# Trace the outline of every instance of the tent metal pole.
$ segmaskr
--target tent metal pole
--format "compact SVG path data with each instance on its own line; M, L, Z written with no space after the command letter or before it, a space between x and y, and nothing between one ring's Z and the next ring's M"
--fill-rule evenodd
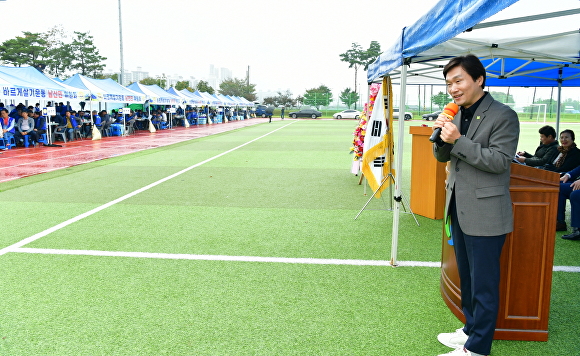
M558 139L559 137L560 115L561 113L561 97L562 85L561 81L558 81L557 101L556 120L556 133Z
M396 166L395 170L396 174L395 179L395 192L393 197L395 201L393 214L392 231L391 262L390 262L391 266L397 266L398 233L399 229L399 224L400 210L402 202L401 183L401 178L403 170L402 165L403 148L405 120L404 119L404 115L406 108L405 97L406 99L406 90L407 68L405 63L403 61L400 78L400 93L399 116L398 123L399 123L395 162L396 162Z

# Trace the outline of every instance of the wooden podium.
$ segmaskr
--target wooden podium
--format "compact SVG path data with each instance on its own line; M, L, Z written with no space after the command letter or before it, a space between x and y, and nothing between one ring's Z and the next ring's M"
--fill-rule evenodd
M514 222L514 231L508 235L502 251L501 262L500 305L494 339L506 340L547 341L555 236L555 229L559 187L559 177L557 173L512 163L511 170L510 192L513 206ZM461 321L465 322L460 304L461 298L459 286L459 280L453 247L448 242L448 238L443 234L441 281L441 295L450 309Z
M446 163L438 162L434 157L432 151L432 143L428 140L433 131L431 127L419 126L410 126L410 133L412 136L412 155L411 172L410 205L411 211L416 214L433 219L442 219L444 214L445 196Z

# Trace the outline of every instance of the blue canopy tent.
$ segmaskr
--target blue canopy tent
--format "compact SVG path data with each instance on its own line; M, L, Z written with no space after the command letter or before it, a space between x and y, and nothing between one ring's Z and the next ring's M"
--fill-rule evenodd
M202 95L195 94L198 92L193 93L186 89L184 89L179 92L189 97L193 100L193 104L196 105L205 105L209 104L209 101L201 96Z
M1 96L10 99L10 98L22 100L22 99L43 100L49 101L58 100L71 100L82 99L84 93L69 87L66 87L57 83L33 67L10 67L0 66L0 77L4 82L9 84L2 85L2 91Z
M25 100L31 98L45 99L48 94L45 87L41 86L37 83L32 83L13 76L0 71L0 86L3 90L0 93L0 98L5 99L12 99Z
M189 96L184 93L177 90L173 87L171 87L166 91L170 94L176 96L180 98L182 102L188 105L193 105L191 106L198 105L196 101L193 97Z
M255 106L254 105L254 103L250 101L243 97L239 97L240 100L246 104L246 106L251 107Z
M159 102L159 104L168 105L177 105L181 103L182 102L181 98L177 95L176 95L169 93L157 85L153 84L155 85L143 85L146 89L156 94L158 98Z
M171 105L180 103L180 99L178 97L167 92L155 85L146 85L135 82L128 86L127 88L142 94L146 96L146 99L150 101L150 103L157 105Z
M244 104L240 99L239 101L239 97L231 95L226 95L226 97L232 101L237 106L245 106L245 102Z
M228 106L236 106L237 104L237 103L227 96L218 93L218 94L213 95L222 101L223 105Z
M74 87L83 88L89 90L94 101L121 103L142 103L146 100L143 94L132 91L122 86L110 78L108 79L93 79L80 74L76 74L63 82L66 84Z
M487 86L558 86L558 102L560 102L561 86L580 86L580 34L577 27L580 22L578 2L573 0L562 0L550 3L534 0L510 0L500 1L478 0L441 0L415 23L403 29L399 40L382 54L368 69L367 80L370 83L388 75L395 80L400 79L400 108L405 108L406 85L411 82L422 83L438 79L443 85L442 67L450 58L471 53L479 57L487 70ZM404 132L404 120L399 120L399 135L397 145L395 197L401 197L400 189ZM391 258L391 264L396 265L400 202L396 202L394 209ZM544 9L549 8L551 12L533 13L538 8ZM502 18L510 12L514 14L512 18Z
M210 94L206 92L202 92L196 91L194 94L198 95L204 98L208 101L208 105L214 106L218 106L222 105L222 101L216 98Z

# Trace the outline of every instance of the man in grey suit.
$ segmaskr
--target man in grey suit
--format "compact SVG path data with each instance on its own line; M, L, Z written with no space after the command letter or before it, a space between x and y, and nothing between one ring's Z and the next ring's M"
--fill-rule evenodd
M509 188L511 162L516 152L519 135L519 123L517 115L511 108L493 99L490 94L484 91L486 75L485 69L477 57L469 55L451 59L443 70L448 92L461 110L452 121L440 114L432 128L441 128L440 136L433 145L434 156L438 161L451 163L446 188L446 219L450 219L451 232L460 280L462 307L466 320L465 326L452 333L438 334L438 340L445 345L456 349L443 355L454 356L467 355L474 356L490 354L499 305L500 255L507 234L513 230L512 206Z

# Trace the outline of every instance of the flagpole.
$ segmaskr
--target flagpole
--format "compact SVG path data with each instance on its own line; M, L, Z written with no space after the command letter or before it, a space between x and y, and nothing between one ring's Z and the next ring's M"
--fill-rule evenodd
M118 0L119 24L120 47L120 73L119 84L124 85L124 70L123 45L122 26L121 5L121 0Z

